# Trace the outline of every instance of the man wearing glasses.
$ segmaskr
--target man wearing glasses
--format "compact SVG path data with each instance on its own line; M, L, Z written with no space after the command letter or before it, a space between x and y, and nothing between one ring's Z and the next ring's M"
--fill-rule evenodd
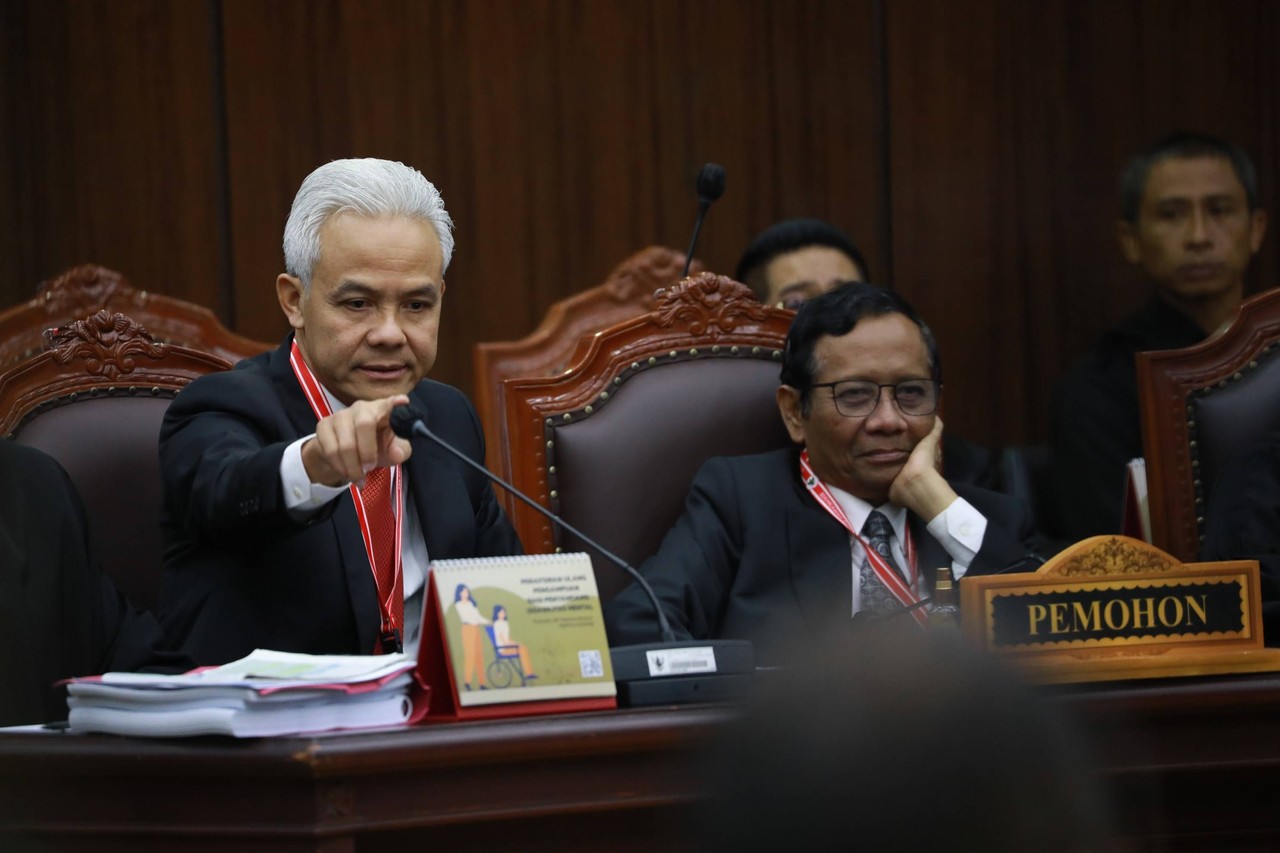
M949 567L955 577L1004 569L1030 559L1034 535L1030 519L1019 501L979 488L950 483L937 470L942 424L936 413L943 385L935 340L913 308L893 292L854 282L811 300L800 308L787 339L776 402L796 447L752 456L710 459L695 478L684 513L655 554L639 568L658 594L679 639L738 638L754 641L758 662L769 663L794 637L838 623L853 625L883 620L924 619L924 609L910 607L930 595L937 568ZM605 609L612 644L647 642L656 637L655 616L640 590L632 585Z
M846 283L868 281L868 266L861 253L847 234L826 221L806 218L785 220L767 227L746 248L736 268L735 279L747 285L763 304L795 310L808 300ZM943 469L950 480L993 488L999 487L1000 471L997 454L990 449L967 440L953 432L943 436Z

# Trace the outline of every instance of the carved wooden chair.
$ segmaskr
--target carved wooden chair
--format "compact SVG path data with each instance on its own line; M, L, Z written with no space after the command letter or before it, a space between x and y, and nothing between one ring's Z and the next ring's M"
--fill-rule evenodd
M38 353L42 348L44 331L91 315L101 310L124 313L146 328L156 340L210 353L233 363L275 347L246 338L226 329L208 309L187 301L135 289L120 273L95 265L81 265L70 269L53 279L37 285L37 296L27 302L0 312L0 370L4 370Z
M723 276L703 272L655 293L655 310L595 334L584 358L568 371L553 378L508 380L504 385L509 443L505 443L502 469L515 485L634 565L653 553L681 512L690 483L701 464L711 456L744 454L789 446L790 441L775 402L782 350L794 312L763 306L746 287ZM587 549L523 504L516 504L513 521L529 553ZM593 555L602 600L608 600L628 582L620 571Z
M1216 478L1234 453L1255 443L1280 424L1280 288L1246 299L1229 328L1215 339L1181 350L1139 353L1137 363L1153 544L1186 562L1195 560L1201 543L1206 510Z
M502 383L505 379L521 377L536 378L551 377L566 370L586 348L587 338L603 329L651 310L655 290L678 281L685 263L685 253L659 246L650 246L627 258L614 268L603 283L553 304L538 327L530 335L517 341L476 343L473 350L475 404L483 425L487 447L487 462L493 471L501 465L501 446L505 439L505 416ZM702 272L702 264L694 258L690 266L690 273Z
M144 328L123 314L101 311L85 320L71 322L50 335L46 351L0 374L0 435L43 451L57 459L68 472L86 506L103 568L136 605L154 609L163 559L159 529L161 498L158 451L159 426L172 397L195 377L230 368L229 361L209 353L156 342Z

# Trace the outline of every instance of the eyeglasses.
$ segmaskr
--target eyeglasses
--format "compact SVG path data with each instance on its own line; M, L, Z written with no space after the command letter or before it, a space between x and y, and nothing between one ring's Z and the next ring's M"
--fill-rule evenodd
M892 397L899 411L905 415L922 416L934 413L938 403L940 384L932 379L911 379L892 384L879 384L864 380L844 380L835 382L814 384L813 388L831 388L832 398L838 412L845 417L861 417L869 415L878 407L882 389L887 388L892 389Z

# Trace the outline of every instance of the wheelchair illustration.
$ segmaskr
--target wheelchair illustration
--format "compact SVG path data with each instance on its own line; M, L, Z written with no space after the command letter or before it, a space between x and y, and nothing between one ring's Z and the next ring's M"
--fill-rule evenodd
M499 645L495 637L493 625L487 625L486 629L496 658L488 666L486 672L488 682L494 688L505 688L512 685L515 679L519 679L520 686L526 686L527 679L520 662L519 648L518 644Z

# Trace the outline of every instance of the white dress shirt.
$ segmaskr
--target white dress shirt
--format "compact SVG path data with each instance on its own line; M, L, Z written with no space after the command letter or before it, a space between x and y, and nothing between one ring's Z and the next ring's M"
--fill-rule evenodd
M963 498L957 497L948 507L927 523L927 530L942 546L952 559L951 570L956 581L963 577L973 559L981 548L988 520ZM907 509L887 503L875 507L854 495L828 484L828 488L845 514L850 524L860 535L871 511L876 508L887 517L893 530L890 547L895 560L907 575L908 584L918 596L932 589L932 578L922 583L919 573L934 571L938 566L914 567L907 562L904 546L907 527ZM866 552L857 537L850 535L852 584L852 613L857 613L861 608L859 575Z

